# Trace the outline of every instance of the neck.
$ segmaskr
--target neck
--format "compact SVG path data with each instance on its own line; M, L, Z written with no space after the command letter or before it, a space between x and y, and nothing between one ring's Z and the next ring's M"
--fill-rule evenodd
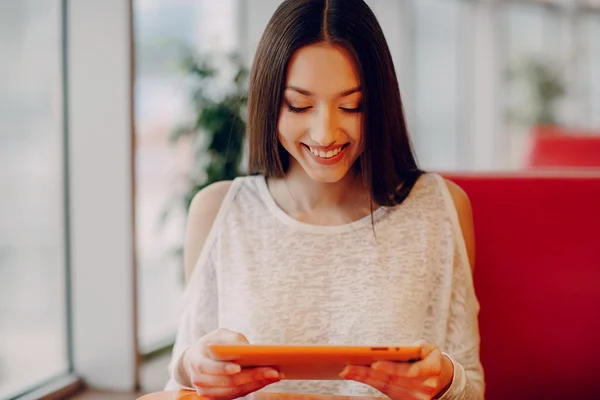
M349 171L340 181L332 183L319 182L312 179L304 170L300 165L292 165L283 179L283 183L287 188L299 211L309 212L317 209L353 207L359 205L368 205L369 203L367 190L364 187L360 178L353 171Z

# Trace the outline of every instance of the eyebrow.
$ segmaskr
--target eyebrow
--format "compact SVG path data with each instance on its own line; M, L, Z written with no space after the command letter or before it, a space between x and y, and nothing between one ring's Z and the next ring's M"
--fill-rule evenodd
M304 89L291 85L286 87L286 89L292 90L306 96L311 96L314 94L313 93ZM362 90L360 86L341 92L338 96L339 97L345 97L350 95L354 93L360 92Z

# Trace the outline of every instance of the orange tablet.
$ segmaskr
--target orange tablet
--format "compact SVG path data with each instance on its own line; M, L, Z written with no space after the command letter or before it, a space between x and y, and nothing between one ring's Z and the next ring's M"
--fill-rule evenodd
M283 373L286 379L319 380L334 380L341 379L339 375L347 365L370 365L378 361L413 362L420 360L421 347L416 346L302 346L211 344L209 348L214 358L221 361L232 361L243 367L271 367Z

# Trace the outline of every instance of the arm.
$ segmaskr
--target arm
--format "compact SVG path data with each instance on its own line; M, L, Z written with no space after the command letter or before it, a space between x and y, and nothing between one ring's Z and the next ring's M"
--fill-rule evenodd
M472 270L474 270L475 258L475 240L472 209L470 201L467 195L462 188L453 182L446 179L446 184L451 195L458 215L459 221L467 250L470 265Z
M210 263L210 259L202 265L196 265L222 203L231 185L230 181L214 183L196 194L190 205L188 216L184 246L184 264L186 280L186 289L183 296L183 312L180 319L172 357L169 367L170 379L166 386L166 390L177 390L183 388L190 388L190 383L181 364L184 351L205 335L217 328L217 296L215 282L214 266Z
M454 267L452 302L450 306L450 311L446 349L452 356L451 360L454 365L454 377L452 383L441 399L461 399L476 400L483 399L484 389L484 381L483 370L479 357L479 345L480 341L478 323L479 304L474 291L472 274L475 258L475 247L472 208L467 195L459 186L449 181L445 181L456 209L467 252L468 261L471 268L467 268L458 250Z
M225 197L231 186L231 181L218 182L206 187L195 195L190 205L186 229L184 251L184 264L186 283L189 281L213 224L217 214Z

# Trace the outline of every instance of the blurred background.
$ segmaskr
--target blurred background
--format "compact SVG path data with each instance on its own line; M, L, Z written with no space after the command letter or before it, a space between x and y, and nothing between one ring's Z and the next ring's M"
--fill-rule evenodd
M186 209L193 194L208 183L243 173L243 134L245 78L262 31L280 0L106 0L0 0L0 400L15 398L71 374L108 389L140 388L139 366L159 355L158 375L148 385L156 390L166 381L165 361L174 338L183 283L181 253ZM600 168L600 0L368 0L383 28L394 59L411 134L421 166L429 170L475 173L547 174L584 173ZM135 373L111 387L107 365L95 365L89 343L115 342L114 353L131 355L124 363ZM92 268L106 269L106 276L125 283L94 292L94 278L85 271ZM84 239L100 231L87 223L84 214L96 214L106 223L100 236ZM127 237L116 250L111 247L111 228ZM127 303L102 310L112 299L127 298ZM85 328L98 318L104 321L100 328ZM100 188L109 200L90 194ZM103 259L110 255L120 259L116 264ZM95 146L110 137L110 147ZM125 178L113 185L112 176Z

